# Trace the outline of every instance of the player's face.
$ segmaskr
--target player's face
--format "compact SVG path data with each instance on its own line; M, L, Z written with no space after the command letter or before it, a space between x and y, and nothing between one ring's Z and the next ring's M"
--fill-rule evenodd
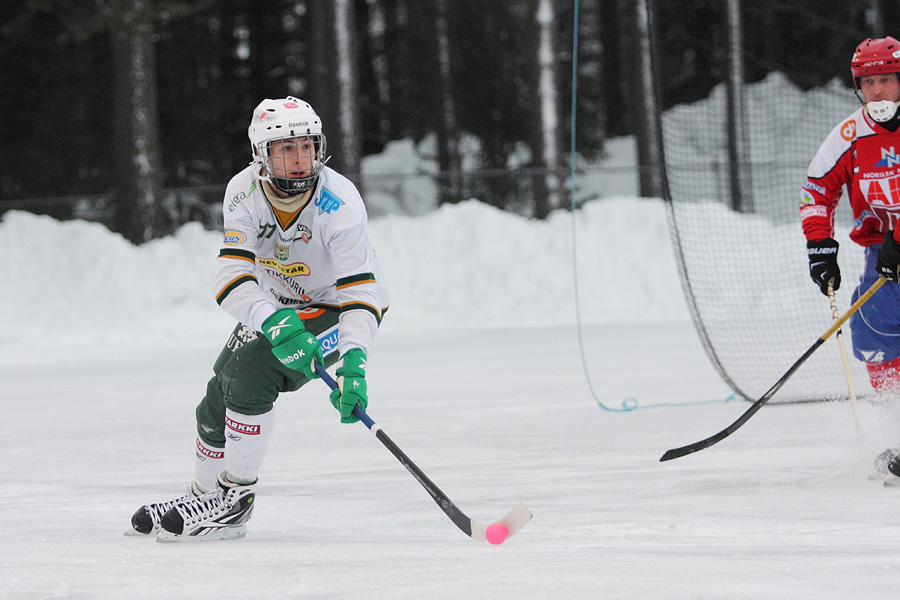
M306 177L312 174L315 155L315 146L312 138L303 137L278 140L271 142L269 151L270 155L269 166L272 171L271 175L278 178L295 179Z
M900 80L897 73L888 73L865 76L860 79L860 89L864 96L867 103L886 100L895 102L900 101Z

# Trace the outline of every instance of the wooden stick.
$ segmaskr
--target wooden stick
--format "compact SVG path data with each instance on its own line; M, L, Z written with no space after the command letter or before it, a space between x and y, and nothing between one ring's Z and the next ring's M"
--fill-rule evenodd
M836 333L836 338L839 346L844 372L848 388L849 398L853 414L858 444L862 448L862 436L859 415L858 403L852 377L849 366L848 358L842 333L842 329L838 329ZM832 281L828 283L828 294L834 322L836 322L839 318Z

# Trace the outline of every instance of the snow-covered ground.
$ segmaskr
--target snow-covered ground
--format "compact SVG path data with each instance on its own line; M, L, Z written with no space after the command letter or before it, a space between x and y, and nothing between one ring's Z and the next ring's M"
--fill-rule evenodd
M816 598L894 598L900 585L899 490L867 479L872 456L898 437L891 410L862 405L860 445L847 403L767 406L732 437L700 453L662 464L657 460L665 450L710 436L736 419L750 405L734 399L709 364L691 325L682 297L660 201L621 197L593 201L575 215L577 278L583 328L576 329L571 216L563 211L545 222L526 221L471 201L416 217L384 217L371 223L372 240L390 278L393 300L370 363L370 415L465 513L489 523L523 500L535 512L532 523L500 547L475 543L457 530L415 480L362 425L340 425L323 385L314 383L277 401L278 424L259 485L256 510L246 540L177 546L121 535L138 505L180 492L192 476L193 411L232 323L211 297L218 235L189 225L174 236L136 248L97 225L10 213L0 223L0 310L8 319L0 334L0 405L4 419L0 528L0 597L7 598L502 598ZM585 364L598 398L592 398L582 365L579 337L584 340ZM633 412L604 411L597 400L610 409L638 403Z

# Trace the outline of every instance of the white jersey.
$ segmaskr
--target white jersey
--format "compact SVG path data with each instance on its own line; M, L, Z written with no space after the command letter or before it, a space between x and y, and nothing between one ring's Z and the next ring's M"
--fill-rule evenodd
M220 250L216 279L217 303L240 322L259 331L264 320L279 308L314 308L339 310L339 336L338 349L341 356L352 348L360 348L368 354L383 313L389 305L389 293L380 265L371 247L367 231L367 214L362 198L352 182L328 167L323 168L309 202L289 223L280 222L256 175L259 165L251 165L232 178L227 187L223 207L225 236Z

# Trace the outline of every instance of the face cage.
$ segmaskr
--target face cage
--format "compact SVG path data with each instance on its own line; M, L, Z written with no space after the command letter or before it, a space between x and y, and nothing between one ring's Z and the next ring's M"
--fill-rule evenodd
M285 193L294 195L306 192L314 187L318 177L324 167L325 161L326 142L324 134L312 134L314 135L293 136L271 139L262 144L260 150L260 161L265 170L264 179L271 182L276 188ZM312 138L314 145L314 153L308 157L311 165L311 173L305 177L295 178L287 178L277 177L273 168L280 159L282 162L282 173L291 170L283 163L285 157L274 158L271 153L271 144L275 142L293 139L305 139Z
M883 123L889 121L897 115L897 109L900 108L900 104L895 103L894 110L890 117L887 118L877 119L870 111L861 88L861 80L863 76L858 77L853 77L854 91L857 98L869 114L876 122ZM900 82L900 72L896 71L891 71L897 78ZM882 74L884 73L874 73L874 75Z

